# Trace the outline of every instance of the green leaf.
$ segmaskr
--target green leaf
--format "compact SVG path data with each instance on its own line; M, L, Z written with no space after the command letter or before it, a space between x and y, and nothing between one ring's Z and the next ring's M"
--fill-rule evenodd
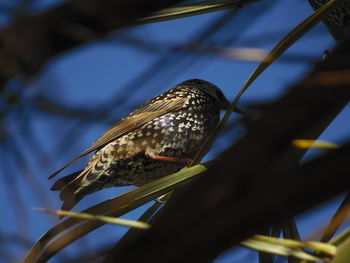
M292 141L292 145L300 149L308 149L312 148L317 149L323 149L327 150L339 148L338 147L337 145L326 141L316 140L311 140L309 139L305 140L301 139L297 139Z
M146 222L150 222L159 211L161 209L162 203L155 201L153 205L146 210L139 218L138 221ZM140 229L132 228L130 228L120 240L119 239L117 243L114 247L114 249L118 246L124 246L122 245L129 242L133 242L130 240L133 240L141 231ZM107 258L104 260L107 261L108 256L107 254Z
M303 249L311 249L332 256L336 255L337 249L334 245L326 243L313 241L303 242L291 239L284 239L273 237L266 236L262 235L256 235L251 238L240 243L243 244L242 245L252 249L273 254L289 257L289 255L302 260L313 261L322 261L323 259L310 254L303 251Z
M104 215L113 217L120 216L156 198L173 190L182 185L190 179L199 174L207 170L207 168L203 165L196 165L152 182L115 197L83 211L85 213L96 215ZM97 221L81 221L81 219L72 218L68 218L52 228L41 237L28 252L22 262L24 263L39 262L46 261L59 251L73 242L78 239L104 224L104 223Z
M78 213L69 211L61 210L53 210L42 208L36 208L33 210L37 211L54 214L54 215L72 217L70 218L75 218L83 220L91 220L100 221L101 223L108 224L112 224L124 226L141 229L149 229L150 225L146 223L139 221L130 220L118 218L107 216L98 216L87 213Z
M350 262L350 237L348 234L347 237L341 244L338 248L337 250L337 254L331 262L332 263L346 263ZM350 230L349 228L348 231Z
M345 230L341 233L332 239L329 243L334 245L338 245L345 241L346 239L350 238L350 228L349 228Z
M231 8L238 9L242 6L248 3L253 2L260 1L258 0L245 1L243 0L211 0L209 1L205 1L188 3L164 9L157 12L147 17L137 20L135 24L143 24L170 20L182 18L190 16L199 15Z
M262 241L249 239L245 241L241 242L242 245L252 249L264 252L273 254L287 257L292 256L296 258L301 259L312 261L314 262L322 260L322 259L311 255L299 249L296 249L290 248L286 246L277 244L273 244Z

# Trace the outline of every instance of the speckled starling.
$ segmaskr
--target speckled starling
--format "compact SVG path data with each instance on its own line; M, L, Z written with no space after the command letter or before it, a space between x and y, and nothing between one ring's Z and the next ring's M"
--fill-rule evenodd
M335 7L331 11L324 19L323 21L334 38L335 40L339 41L343 39L345 34L350 31L350 0L344 0ZM314 10L318 9L319 8L329 0L309 0L310 5L312 6Z
M198 151L205 140L218 124L220 110L227 109L229 103L220 89L207 81L196 79L192 79L178 84L168 91L150 100L136 109L97 139L93 145L54 174L50 178L78 159L92 151L96 151L84 169L60 179L54 183L51 189L61 191L60 198L64 201L62 209L69 210L86 195L107 187L133 185L139 186L172 173L176 172L185 167Z

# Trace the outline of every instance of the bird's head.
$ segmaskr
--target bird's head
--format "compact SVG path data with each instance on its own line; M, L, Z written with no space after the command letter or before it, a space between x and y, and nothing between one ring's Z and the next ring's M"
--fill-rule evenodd
M220 107L221 110L225 110L229 107L230 103L227 99L223 93L218 87L211 83L204 80L198 79L191 79L178 84L182 86L187 86L199 89L199 90L203 91L209 95L213 98L219 103Z

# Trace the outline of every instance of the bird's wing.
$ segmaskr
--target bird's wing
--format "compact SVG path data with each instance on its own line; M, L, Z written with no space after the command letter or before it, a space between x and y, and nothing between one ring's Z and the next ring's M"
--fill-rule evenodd
M49 180L67 167L79 159L93 151L101 148L112 141L134 130L148 122L169 112L177 111L183 107L188 99L189 98L172 98L174 99L154 101L150 104L145 104L140 107L133 112L132 115L123 119L107 131L94 142L92 146L87 149L78 156L69 162L56 172L49 176Z

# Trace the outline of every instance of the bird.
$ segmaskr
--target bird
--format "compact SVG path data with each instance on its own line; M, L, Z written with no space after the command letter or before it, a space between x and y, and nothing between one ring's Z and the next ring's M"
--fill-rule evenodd
M95 141L90 147L53 174L48 178L50 179L77 160L94 151L85 168L59 179L52 185L51 190L60 192L60 198L63 202L61 210L70 210L85 196L105 188L132 185L140 186L149 182L180 170L188 165L202 146L206 139L216 128L220 119L220 111L228 108L230 104L224 94L217 86L207 81L199 79L190 79L174 86L169 90L146 102L118 122Z
M350 0L342 1L336 6L324 17L323 21L330 33L337 42L341 41L350 30ZM316 10L329 1L327 0L308 0L313 9Z

